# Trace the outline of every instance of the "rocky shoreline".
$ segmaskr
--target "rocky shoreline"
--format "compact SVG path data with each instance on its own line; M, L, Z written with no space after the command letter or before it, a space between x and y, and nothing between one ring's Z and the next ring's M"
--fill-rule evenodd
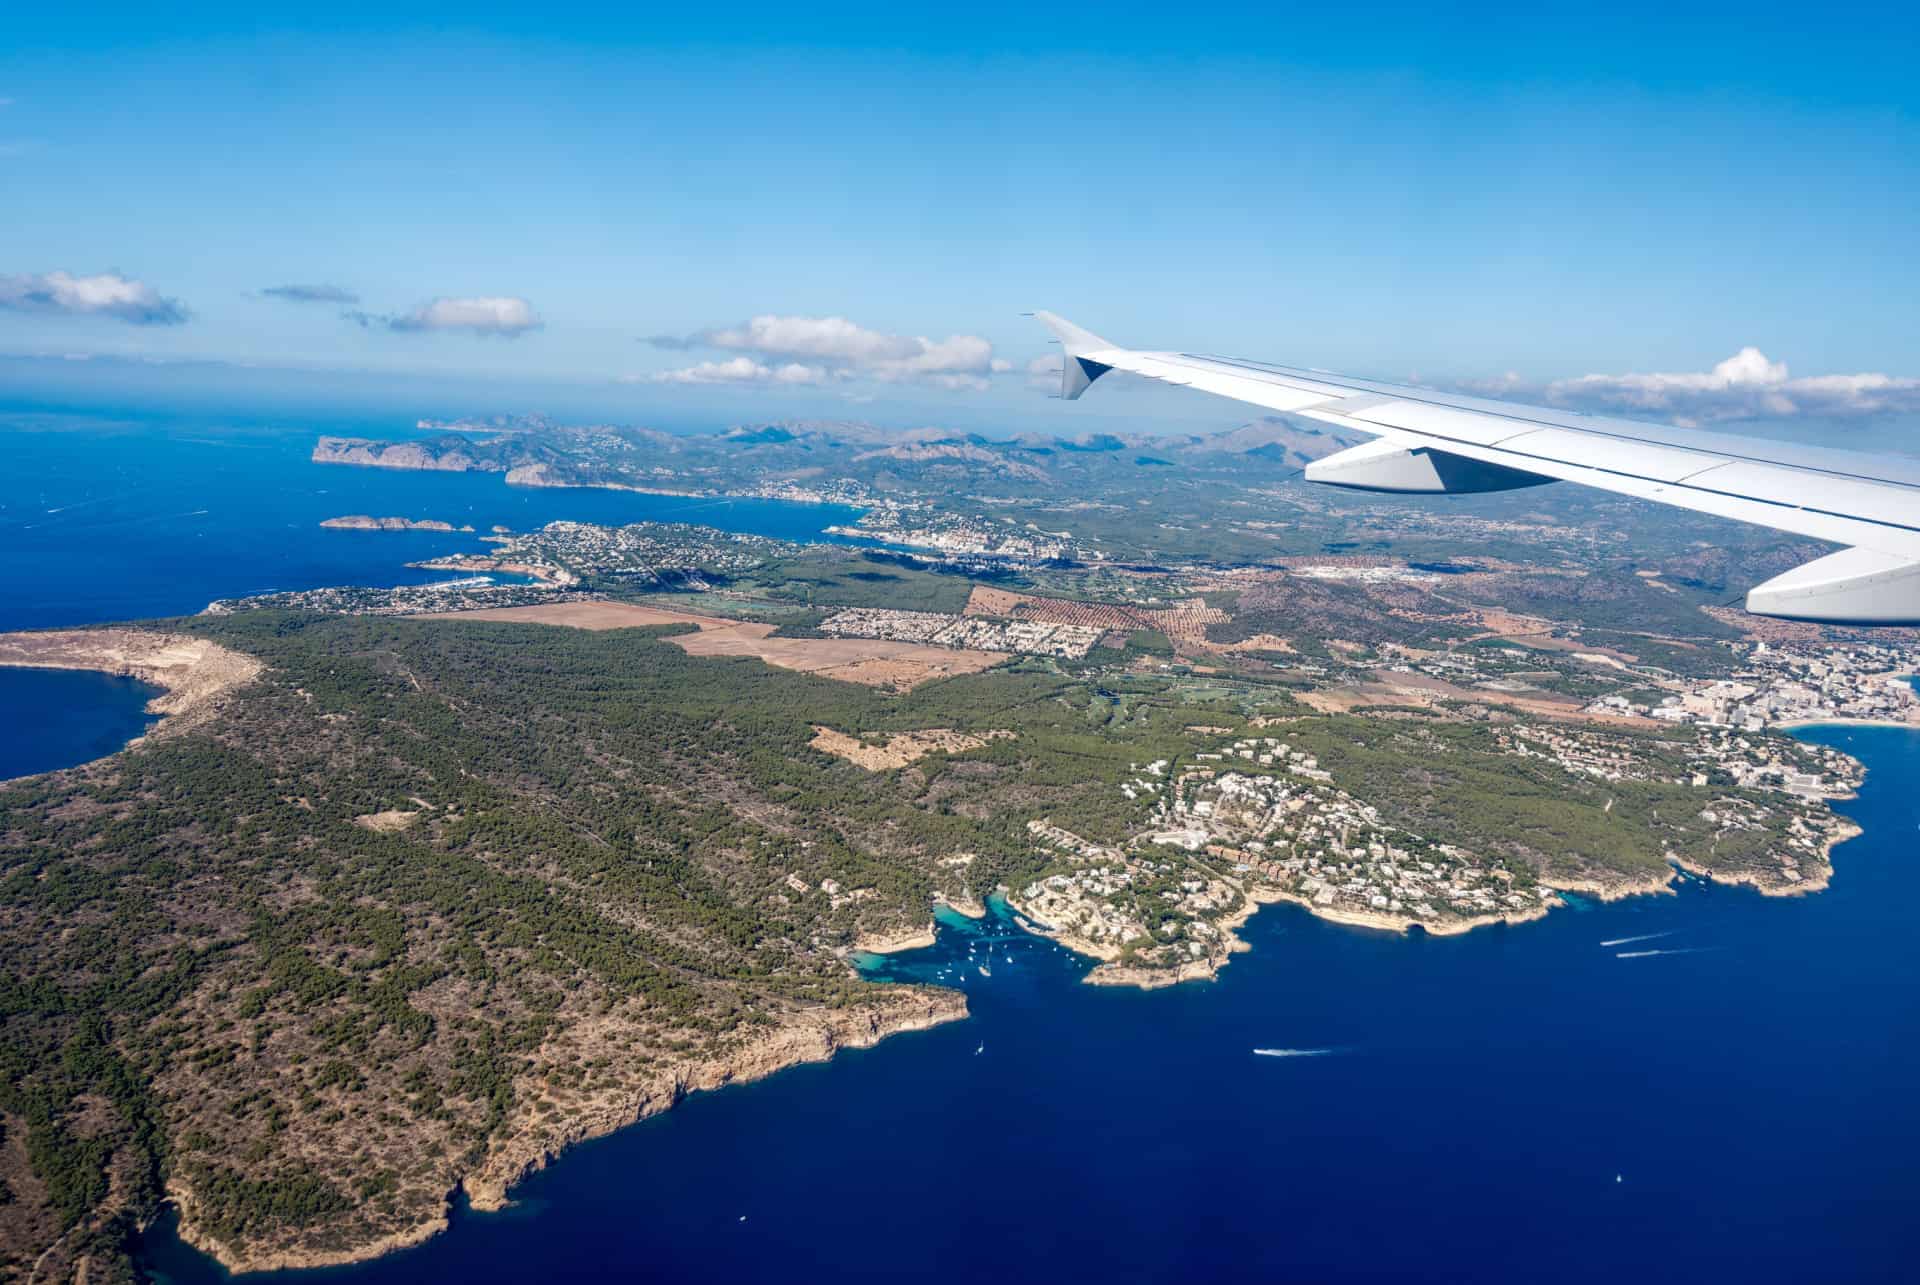
M471 533L475 529L470 525L455 526L447 521L431 519L410 519L402 517L374 517L366 515L348 515L323 520L319 524L322 528L373 531L424 531L446 533Z
M457 450L438 455L420 443L386 443L360 438L321 436L310 454L311 462L413 470L457 472L480 471L501 472L504 466L486 459L479 459Z
M936 988L887 987L901 994L843 1010L819 1010L800 1015L767 1035L714 1057L687 1062L658 1075L637 1092L610 1096L563 1123L531 1122L494 1145L476 1170L460 1176L440 1211L416 1224L362 1243L333 1248L264 1247L233 1249L194 1225L195 1197L189 1186L175 1182L167 1193L180 1212L179 1237L235 1274L339 1266L363 1261L424 1242L448 1227L447 1206L463 1189L472 1208L483 1213L509 1207L512 1187L550 1164L573 1145L617 1131L672 1108L690 1094L760 1080L792 1066L830 1060L839 1050L869 1048L891 1035L927 1029L969 1016L965 994Z
M1308 898L1263 883L1245 889L1246 899L1240 909L1218 921L1223 948L1173 968L1144 967L1119 963L1120 949L1055 930L1035 920L1010 897L1008 903L1033 931L1084 957L1102 961L1082 980L1089 985L1130 986L1149 991L1190 981L1215 980L1232 955L1252 949L1236 932L1263 906L1285 902L1297 905L1319 919L1343 925L1405 935L1416 926L1432 936L1458 936L1486 926L1527 924L1544 918L1564 901L1543 901L1524 910L1437 921L1410 917L1345 911L1316 905ZM1605 883L1543 880L1541 885L1556 893L1576 893L1606 903L1644 895L1670 895L1681 872L1723 883L1750 886L1763 896L1784 897L1815 893L1829 886L1830 872L1796 885L1769 884L1746 872L1725 873L1677 861L1663 874ZM1829 855L1834 847L1862 832L1859 827L1845 821L1825 846L1823 855Z
M883 955L930 947L936 943L934 922L930 921L923 926L902 928L894 931L863 934L847 949L850 954L859 953Z
M0 666L88 670L136 678L166 690L147 704L148 712L165 717L163 722L128 745L195 727L216 710L229 692L254 680L265 668L257 659L193 636L122 628L107 628L0 634Z

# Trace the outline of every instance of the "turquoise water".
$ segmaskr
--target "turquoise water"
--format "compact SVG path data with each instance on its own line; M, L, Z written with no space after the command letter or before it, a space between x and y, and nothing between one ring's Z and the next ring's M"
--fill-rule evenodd
M508 1214L457 1213L452 1231L420 1248L322 1277L360 1282L621 1279L660 1281L1187 1281L1909 1281L1918 1250L1920 951L1911 917L1920 887L1920 733L1865 727L1808 733L1861 756L1872 769L1861 797L1842 806L1866 831L1840 849L1831 890L1790 900L1689 880L1676 895L1559 911L1542 922L1449 938L1399 937L1330 925L1286 904L1261 911L1220 981L1150 992L1079 985L1087 965L997 917L942 924L936 946L884 961L876 977L958 983L969 993L973 1018L688 1101L665 1115L578 1148L524 1184ZM173 1282L210 1281L218 1274L160 1228L150 1246L150 1266ZM968 962L991 950L990 978ZM1620 959L1633 948L1676 952Z

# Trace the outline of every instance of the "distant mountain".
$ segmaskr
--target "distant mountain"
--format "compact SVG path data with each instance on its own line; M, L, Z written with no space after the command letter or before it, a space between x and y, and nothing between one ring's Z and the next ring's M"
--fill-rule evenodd
M1037 481L1046 481L1049 475L1037 466L1010 458L1004 451L992 448L1001 445L970 436L964 439L908 441L855 455L851 462L857 464L880 459L920 465L941 464L969 467L978 466L990 471Z
M744 445L784 444L794 441L798 435L787 428L777 425L767 425L757 428L735 427L722 434L722 440L733 444Z
M1125 439L1109 434L1090 434L1071 440L1060 439L1056 444L1060 450L1075 452L1102 452L1126 450L1128 444Z
M1359 434L1305 424L1298 421L1271 416L1256 419L1233 430L1191 440L1186 453L1195 454L1231 453L1256 456L1292 467L1302 467L1307 463L1368 440Z
M311 453L312 462L346 464L373 467L454 472L481 471L502 472L509 467L492 444L476 444L454 435L424 441L393 444L365 439L322 436Z
M1144 472L1220 474L1275 480L1359 440L1349 434L1268 416L1218 434L1178 436L1097 432L1073 438L1033 435L1007 440L935 425L900 430L858 421L806 420L746 423L712 435L670 435L639 427L553 425L525 416L490 436L450 432L402 443L339 437L321 437L311 456L317 462L404 469L496 472L517 485L611 485L701 493L766 482L842 479L883 492L937 492L1086 497L1129 485Z

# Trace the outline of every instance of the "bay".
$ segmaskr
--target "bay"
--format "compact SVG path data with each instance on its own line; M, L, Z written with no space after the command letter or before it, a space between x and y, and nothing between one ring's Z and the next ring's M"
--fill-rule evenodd
M166 414L29 414L0 408L0 631L192 614L217 598L338 585L388 586L443 581L449 573L408 569L406 562L488 549L479 538L497 524L522 532L560 519L612 524L646 521L687 522L795 541L839 541L823 528L857 521L859 509L771 500L663 496L590 488L509 488L499 474L388 470L311 463L310 451L321 432L399 440L420 435L398 419L294 425L278 420L204 419ZM475 527L474 534L320 530L323 519L353 514L431 519Z
M1263 909L1244 930L1251 947L1212 982L1149 992L1081 985L1088 965L996 914L978 924L946 916L934 947L874 962L874 978L962 985L972 1019L692 1099L664 1115L577 1148L517 1188L515 1209L483 1216L459 1209L447 1235L372 1263L310 1274L331 1281L594 1279L709 1281L1030 1281L1891 1281L1912 1279L1920 1122L1912 1081L1920 1060L1920 953L1910 916L1920 885L1920 732L1848 726L1804 733L1861 757L1871 769L1860 798L1840 805L1865 831L1838 850L1831 889L1787 900L1690 879L1674 895L1575 905L1534 923L1446 938L1382 934L1324 923L1290 904ZM180 1285L220 1274L160 1225L148 1242L148 1268Z
M88 671L0 667L0 752L0 781L80 764L116 752L157 720L145 710L148 701L163 694L160 688L134 679Z

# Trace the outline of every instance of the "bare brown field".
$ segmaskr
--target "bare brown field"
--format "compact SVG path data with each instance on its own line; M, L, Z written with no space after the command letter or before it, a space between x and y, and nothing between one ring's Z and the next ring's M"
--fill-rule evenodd
M972 590L963 613L970 616L986 616L1096 627L1118 632L1146 629L1160 630L1173 642L1206 647L1205 629L1209 624L1230 622L1226 612L1209 606L1200 598L1183 599L1166 608L1148 608L1117 604L1089 603L1013 592L977 584Z
M1015 734L995 729L978 736L947 729L931 729L892 734L884 745L872 745L860 739L824 726L815 725L816 734L810 743L814 748L847 760L868 771L882 771L907 765L936 751L952 754L979 748L991 740L1011 738Z
M1299 700L1322 713L1343 713L1372 706L1395 705L1435 708L1444 702L1454 701L1497 706L1536 716L1596 724L1637 727L1655 726L1654 721L1639 716L1589 713L1575 701L1543 695L1532 696L1474 687L1470 689L1427 674L1388 673L1379 681L1297 693Z
M1296 649L1288 638L1268 633L1260 633L1239 642L1216 645L1218 650L1229 653L1259 652L1263 651L1287 653L1294 653Z
M982 671L1007 659L1006 653L955 649L884 640L853 638L772 638L773 625L614 602L589 601L423 615L417 618L535 623L598 630L677 624L693 624L700 632L670 637L669 641L695 656L750 656L777 666L839 680L902 691L939 678Z

